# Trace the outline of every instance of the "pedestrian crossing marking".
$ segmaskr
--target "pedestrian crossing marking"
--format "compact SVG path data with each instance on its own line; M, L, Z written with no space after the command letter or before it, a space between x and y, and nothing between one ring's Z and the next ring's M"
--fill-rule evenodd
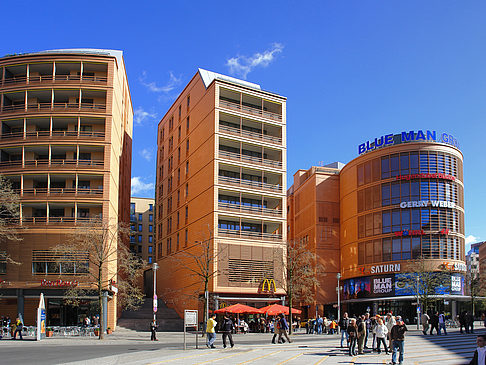
M187 359L206 355L212 352L208 350L203 353L194 355L179 357L166 360L158 362L153 363L149 363L146 365L153 365L166 363L179 360Z
M265 355L252 359L239 363L238 365L240 365L248 363L264 358L272 355L275 354L282 352L282 350L278 350L280 351L275 351Z
M234 353L233 354L218 358L209 360L202 362L194 364L195 365L200 365L214 362L228 358L229 358L242 354L243 352L247 352L246 353L255 351L257 350L251 350L249 351L241 351Z
M305 353L301 353L299 354L298 354L288 359L277 364L277 365L281 365L286 363L303 355Z
M329 358L329 355L327 355L325 356L317 362L313 365L318 365L322 363L328 358Z

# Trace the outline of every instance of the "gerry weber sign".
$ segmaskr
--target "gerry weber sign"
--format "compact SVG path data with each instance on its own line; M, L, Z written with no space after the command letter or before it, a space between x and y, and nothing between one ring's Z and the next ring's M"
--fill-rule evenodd
M374 139L374 140L363 143L358 146L359 155L380 148L402 143L413 142L436 142L448 144L453 146L459 148L459 143L453 136L447 133L437 133L437 131L424 130L412 131L406 132L401 132L401 134L388 134Z
M444 201L434 200L430 201L426 200L421 200L419 201L415 201L401 202L400 204L400 208L424 207L432 206L433 207L455 208L455 204L454 202Z

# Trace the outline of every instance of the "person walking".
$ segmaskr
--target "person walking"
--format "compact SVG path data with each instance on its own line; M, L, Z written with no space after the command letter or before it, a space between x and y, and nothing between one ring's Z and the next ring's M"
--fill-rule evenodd
M432 335L435 328L437 335L439 335L439 319L438 314L436 311L431 317L430 322L431 326L430 331L430 335Z
M396 320L396 324L392 327L391 331L391 335L390 337L392 341L392 364L397 364L397 352L399 352L398 364L403 364L404 352L404 348L405 332L408 330L401 317L397 315Z
M151 339L151 341L158 341L158 339L156 337L156 332L158 328L158 325L155 319L150 323Z
M358 344L358 354L363 354L364 352L364 346L367 334L367 328L366 319L365 315L361 315L361 320L358 325L358 336L357 340Z
M228 337L230 344L231 348L233 348L234 344L232 336L232 332L234 328L234 324L232 320L226 315L225 314L224 319L222 325L222 334L223 348L226 348L226 340Z
M274 325L274 334L272 340L272 344L275 344L276 342L277 337L279 337L280 333L280 324L279 317L276 318Z
M465 329L466 333L469 333L468 327L466 325L466 317L467 313L468 312L464 311L459 315L459 318L460 332L462 335L463 331L463 326Z
M349 343L349 355L351 356L355 356L356 354L356 345L358 334L358 329L356 323L356 319L352 318L349 322L348 326L346 330L348 335Z
M368 339L370 333L372 333L372 329L373 325L372 321L370 317L370 313L368 311L365 315L365 319L364 319L366 327L366 333L364 341L364 349L368 349L367 343ZM374 349L373 345L372 348Z
M22 340L23 340L22 334L23 324L21 320L17 317L15 323L15 329L13 333L13 339L16 340L17 333L19 333L19 339Z
M388 329L384 323L382 318L377 318L377 320L376 324L374 328L374 334L376 337L376 343L377 341L376 348L378 353L381 353L381 343L383 343L383 346L386 354L389 354L388 348L386 344L386 338L388 333Z
M444 335L447 335L446 325L445 322L446 321L445 316L443 312L441 312L438 316L438 335L441 335L441 330L445 331L444 332Z
M349 325L349 321L348 314L346 311L343 315L343 316L339 321L339 326L341 333L341 338L340 347L343 348L343 341L345 337L346 339L346 343L348 347L349 338L348 334L347 329Z
M284 314L280 314L279 325L280 323L280 331L278 339L279 344L282 340L282 336L284 336L286 340L290 343L292 343L287 333L287 332L289 328L288 324L285 318Z
M430 319L429 315L425 312L424 312L421 317L422 331L424 335L427 335L427 331L429 330L429 323Z
M467 313L466 318L466 333L474 333L474 315L471 311L471 313Z
M208 319L206 328L207 342L206 344L208 348L215 348L214 343L216 336L215 330L217 323L215 319L216 318L216 314L212 314L209 319Z
M391 348L392 346L391 334L391 330L396 323L396 321L391 312L387 313L385 324L388 330L388 343L389 341L388 347Z
M473 357L469 364L470 365L482 365L486 363L486 335L478 335L476 341L478 347L477 348L474 353Z

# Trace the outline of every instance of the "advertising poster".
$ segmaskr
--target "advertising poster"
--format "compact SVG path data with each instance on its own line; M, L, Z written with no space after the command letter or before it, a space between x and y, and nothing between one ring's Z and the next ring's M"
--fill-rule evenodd
M395 274L395 296L402 296L415 295L416 291L416 288L414 284L416 279L415 278L415 274L409 273L403 273L399 274Z
M450 294L453 295L464 295L464 277L460 274L455 274L451 275L451 281Z
M371 295L374 297L386 297L395 295L395 275L385 275L387 276L374 277L373 276L371 280L372 284L372 291Z
M361 278L357 278L346 280L343 286L343 299L347 299L366 298L371 296L371 282L370 277L363 277Z

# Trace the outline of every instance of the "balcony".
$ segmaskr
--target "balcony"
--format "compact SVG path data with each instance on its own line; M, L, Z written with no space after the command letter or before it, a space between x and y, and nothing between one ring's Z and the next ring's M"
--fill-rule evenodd
M282 145L282 138L274 136L253 132L247 131L243 129L236 128L220 124L219 129L223 133L235 136L249 138L249 139L261 141L271 143L278 145Z
M263 207L243 205L241 204L234 204L230 203L218 202L218 208L222 210L241 213L261 215L282 218L282 209L272 209Z
M84 218L77 217L79 218L64 216L59 217L22 217L22 225L30 226L47 225L69 225L84 224L90 221L91 218Z
M0 169L5 170L23 168L29 169L36 168L65 168L69 169L76 168L87 168L102 169L104 165L104 160L87 160L65 159L55 159L51 160L45 159L38 159L36 160L26 160L23 164L21 160L8 161L4 161L0 162Z
M105 136L105 132L98 132L92 131L90 132L82 131L78 133L77 131L69 131L65 130L61 131L54 131L53 129L52 134L48 131L30 131L25 133L25 139L23 132L16 132L12 133L10 132L4 133L0 135L0 139L5 140L32 140L53 139L57 139L61 138L66 139L93 139L104 140Z
M267 233L255 232L248 231L234 230L218 228L218 232L219 236L224 237L228 237L246 239L262 240L271 241L282 241L282 235L280 234Z
M277 185L248 180L242 179L223 176L218 176L218 183L222 184L239 187L262 190L266 191L275 192L282 192L282 185Z
M282 168L282 162L274 160L266 159L258 157L241 154L220 150L219 151L219 156L234 161L243 162L276 168Z
M16 193L23 197L33 197L42 196L44 197L49 196L53 197L68 196L81 197L94 196L98 197L103 195L103 189L79 188L76 192L76 188L24 188L23 190L19 189L16 189Z
M269 119L278 121L282 121L282 116L279 114L264 110L263 110L257 106L249 106L240 104L234 101L220 99L219 102L220 107L232 110L240 111L251 115L258 116Z

